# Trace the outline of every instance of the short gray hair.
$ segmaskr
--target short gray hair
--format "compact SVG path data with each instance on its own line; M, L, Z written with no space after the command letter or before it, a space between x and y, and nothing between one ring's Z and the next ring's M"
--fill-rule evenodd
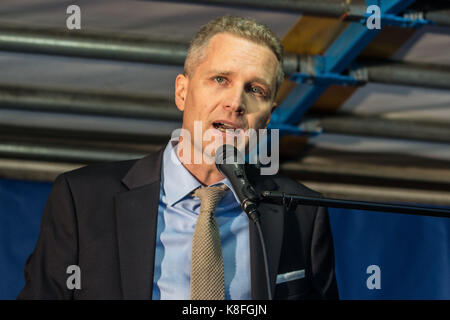
M283 46L278 38L267 26L252 19L226 15L211 21L202 27L192 40L187 55L184 66L184 71L186 75L193 74L195 68L204 57L206 47L213 36L219 33L229 33L249 40L261 45L268 47L275 55L278 61L276 85L276 92L284 79L283 64Z

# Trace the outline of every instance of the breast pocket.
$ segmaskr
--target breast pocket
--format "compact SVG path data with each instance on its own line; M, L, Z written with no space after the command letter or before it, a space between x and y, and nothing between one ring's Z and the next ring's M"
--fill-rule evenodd
M275 299L300 299L308 293L310 288L309 282L306 278L305 269L301 269L277 275L275 297Z

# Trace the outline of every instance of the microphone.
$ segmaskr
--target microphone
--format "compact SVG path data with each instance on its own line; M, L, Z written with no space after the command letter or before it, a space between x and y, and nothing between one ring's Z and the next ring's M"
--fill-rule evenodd
M257 204L259 200L259 197L247 178L244 168L244 158L239 150L232 145L225 144L221 146L216 150L215 159L216 167L230 182L239 200L243 210L255 224L259 219L257 212Z
M255 224L261 246L263 257L266 282L267 296L271 301L272 299L271 284L270 279L267 252L257 209L258 207L259 197L254 189L247 179L244 168L244 158L241 152L232 145L225 144L219 147L216 151L215 160L217 169L229 180L240 202L242 209Z

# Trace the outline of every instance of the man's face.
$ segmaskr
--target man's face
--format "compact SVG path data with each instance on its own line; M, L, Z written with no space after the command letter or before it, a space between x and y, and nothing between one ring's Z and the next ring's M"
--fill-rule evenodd
M222 129L241 129L245 131L252 129L258 130L264 128L268 125L274 106L273 102L275 93L278 62L274 53L268 48L245 39L228 33L220 33L211 38L205 50L205 55L189 76L181 75L177 76L175 88L175 101L179 110L183 111L183 129L190 131L192 143L194 139L194 121L200 121L203 134L208 128L215 135L227 138L227 133Z

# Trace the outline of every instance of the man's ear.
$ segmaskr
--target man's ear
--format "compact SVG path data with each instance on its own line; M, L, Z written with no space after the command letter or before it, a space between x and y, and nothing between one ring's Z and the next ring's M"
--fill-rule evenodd
M266 127L267 127L271 119L271 116L273 112L276 108L278 106L277 102L274 101L271 108L270 113L266 122Z
M177 107L180 111L184 111L187 92L188 87L189 83L189 79L187 75L182 74L178 74L175 81L175 102Z
M278 107L278 104L275 100L272 105L271 111L271 115L272 114L274 110Z

